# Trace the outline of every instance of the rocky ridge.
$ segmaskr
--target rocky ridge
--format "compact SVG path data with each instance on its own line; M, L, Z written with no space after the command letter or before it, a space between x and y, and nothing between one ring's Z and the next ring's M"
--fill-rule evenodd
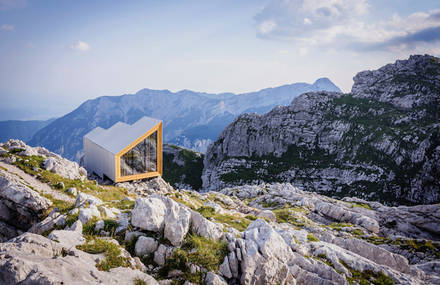
M299 189L288 183L265 184L227 188L217 192L200 193L186 190L175 190L160 178L132 183L121 183L115 186L99 185L87 179L68 179L44 169L44 156L23 156L6 149L1 158L2 162L16 161L11 166L18 167L30 175L47 182L56 191L75 198L73 202L48 198L52 204L50 213L26 233L16 232L18 236L0 244L0 283L5 284L117 284L169 284L173 281L179 284L421 284L440 284L440 205L431 205L390 207L356 198L335 199ZM61 189L55 179L63 182L65 187ZM8 182L12 175L5 170ZM0 194L6 190L2 186Z
M355 76L352 92L348 94L325 92L306 93L294 99L289 106L275 108L265 115L251 114L241 115L222 132L215 143L210 146L205 157L202 180L204 189L217 190L235 185L254 184L265 182L290 182L303 189L342 198L348 196L384 202L390 204L417 204L438 203L440 199L440 120L440 63L438 57L426 56L412 56L407 60L400 60L374 71L364 71Z

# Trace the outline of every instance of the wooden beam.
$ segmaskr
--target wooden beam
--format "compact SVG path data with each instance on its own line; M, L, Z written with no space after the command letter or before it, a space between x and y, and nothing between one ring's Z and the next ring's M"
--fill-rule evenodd
M161 122L149 130L130 144L115 155L115 168L116 166L115 173L115 182L120 182L139 179L154 177L162 175L162 163L163 165L162 156L162 137L163 123ZM154 133L157 130L157 134L156 141L157 139L156 152L156 170L158 171L125 176L121 176L120 167L120 159L122 156L133 148L143 140Z

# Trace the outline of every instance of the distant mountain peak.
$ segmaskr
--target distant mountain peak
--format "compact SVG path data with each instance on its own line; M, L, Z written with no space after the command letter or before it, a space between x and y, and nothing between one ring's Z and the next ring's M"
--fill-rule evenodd
M336 86L330 79L326 77L324 77L317 79L313 84L313 86L318 90L323 90L337 92L342 92L339 87Z

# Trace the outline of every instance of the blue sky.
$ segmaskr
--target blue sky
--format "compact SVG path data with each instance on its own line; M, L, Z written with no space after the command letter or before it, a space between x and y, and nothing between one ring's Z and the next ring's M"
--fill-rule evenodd
M415 1L411 0L279 0L167 1L55 0L0 0L0 119L44 119L65 114L86 100L100 96L133 93L143 88L178 90L186 89L209 92L247 92L301 81L311 83L320 77L327 77L347 92L351 90L352 78L359 71L376 68L415 53L427 53L440 56L440 2L436 0Z

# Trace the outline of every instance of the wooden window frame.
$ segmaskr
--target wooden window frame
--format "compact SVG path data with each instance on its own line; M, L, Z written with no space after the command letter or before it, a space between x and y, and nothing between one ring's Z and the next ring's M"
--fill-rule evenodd
M129 145L115 155L115 182L121 182L153 177L162 176L162 163L163 165L162 156L162 141L163 123L161 122L149 130L144 134L134 141ZM157 130L157 145L156 150L157 152L156 157L157 157L156 161L157 171L153 172L149 172L125 176L121 176L120 165L120 160L123 155L129 151L146 138L155 132Z

